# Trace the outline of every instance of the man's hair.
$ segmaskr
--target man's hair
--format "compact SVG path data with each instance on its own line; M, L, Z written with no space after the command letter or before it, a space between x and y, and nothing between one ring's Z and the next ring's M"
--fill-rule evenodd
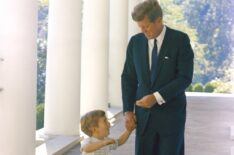
M91 111L82 116L80 122L81 126L81 130L87 135L91 137L93 133L92 132L92 127L98 127L98 123L99 119L106 116L105 112L102 110L94 110L92 111Z
M146 15L150 21L151 22L155 21L158 17L162 17L163 15L162 10L157 0L147 0L145 1L144 1L135 6L133 11L132 13L132 17L134 21L138 22L143 20Z

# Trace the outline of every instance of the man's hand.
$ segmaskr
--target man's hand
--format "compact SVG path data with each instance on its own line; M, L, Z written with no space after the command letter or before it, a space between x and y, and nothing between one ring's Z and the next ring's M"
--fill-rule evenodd
M156 104L157 102L157 101L154 95L152 93L151 95L147 95L145 96L141 99L136 101L136 105L143 108L150 108Z
M131 130L135 129L136 125L136 117L134 113L132 112L126 112L124 113L125 117L125 126L128 131L133 131Z

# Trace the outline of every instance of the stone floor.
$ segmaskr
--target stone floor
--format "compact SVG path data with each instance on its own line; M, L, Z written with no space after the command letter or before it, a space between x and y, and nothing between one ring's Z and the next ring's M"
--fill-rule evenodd
M234 147L234 140L231 140L230 131L230 127L234 125L234 102L233 98L223 100L222 98L216 98L202 97L195 100L189 98L187 110L187 114L186 135L185 133L186 141L185 148L186 155L231 155L231 148ZM115 151L113 151L113 155L134 155L134 141L135 135L133 132L126 144L122 145ZM120 114L115 117L117 118L115 124L111 129L111 137L118 137L123 130L123 126L124 127L122 114ZM78 145L64 155L80 155L80 146Z

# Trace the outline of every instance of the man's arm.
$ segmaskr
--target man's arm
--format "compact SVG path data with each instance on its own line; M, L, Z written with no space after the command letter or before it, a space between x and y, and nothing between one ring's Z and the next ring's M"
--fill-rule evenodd
M127 50L126 58L123 70L121 77L121 86L122 92L123 108L123 112L132 111L134 111L134 105L136 101L136 97L137 83L137 77L133 57L133 40L132 37L128 45Z
M123 70L121 77L122 98L123 102L123 110L125 117L125 126L128 130L135 126L136 122L136 118L134 112L133 114L134 109L134 105L136 101L136 96L137 82L137 78L134 64L133 57L133 40L132 37L128 45L127 50L126 58Z
M177 64L176 69L177 69L176 74L176 78L175 78L172 80L166 85L159 90L158 91L165 101L169 100L174 97L178 94L184 92L185 90L189 85L192 81L193 73L193 64L194 54L190 44L190 40L187 34L182 34L178 40L178 44L179 48L178 51L179 51L177 60Z

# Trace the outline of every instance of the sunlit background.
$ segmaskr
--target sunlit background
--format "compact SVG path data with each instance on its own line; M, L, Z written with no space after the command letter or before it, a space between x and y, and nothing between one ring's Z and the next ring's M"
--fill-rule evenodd
M195 55L195 64L193 82L186 90L190 92L198 92L221 93L229 94L233 93L234 65L234 11L233 13L234 3L227 0L223 1L203 0L198 1L196 0L161 0L160 2L164 12L164 22L170 27L178 29L185 32L190 35L191 42ZM46 68L47 37L48 9L49 2L45 0L38 1L39 6L38 21L38 37L37 41L38 47L38 61L37 105L38 103L37 111L38 113L37 128L41 128L43 125L43 117L45 86L45 80L46 76L45 72Z

